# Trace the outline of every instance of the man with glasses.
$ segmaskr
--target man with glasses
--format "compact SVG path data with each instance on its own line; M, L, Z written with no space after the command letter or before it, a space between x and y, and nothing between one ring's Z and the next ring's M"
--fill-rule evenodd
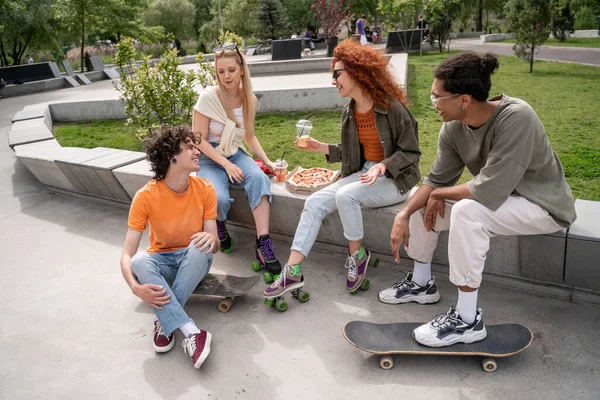
M449 346L455 343L470 343L483 340L487 334L482 318L482 310L477 308L477 298L490 238L500 235L530 235L552 233L568 227L576 218L573 196L558 158L551 147L542 124L535 112L525 101L504 95L488 99L491 83L490 75L499 67L497 57L489 53L482 57L468 51L446 59L435 69L431 100L444 122L439 135L437 155L430 172L423 183L395 218L390 243L397 262L401 243L414 261L414 271L378 295L382 302L393 304L416 302L420 304L436 303L440 297L431 274L431 263L440 231L449 230L448 252L451 282L458 287L458 302L448 312L417 328L413 335L420 344L433 347ZM466 167L474 177L466 183L456 185Z

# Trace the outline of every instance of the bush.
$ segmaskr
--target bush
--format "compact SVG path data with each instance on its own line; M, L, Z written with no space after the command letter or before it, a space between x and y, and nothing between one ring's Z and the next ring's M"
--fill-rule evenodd
M575 26L574 26L576 30L586 30L597 29L597 25L596 18L593 12L590 8L586 7L582 7L576 14L575 19Z
M162 125L173 125L190 124L192 108L196 100L197 95L194 87L198 82L203 87L214 84L214 69L210 63L204 62L203 54L199 53L196 59L200 66L199 71L188 70L184 72L178 68L182 58L177 57L177 50L173 49L165 52L158 63L150 66L149 57L145 57L137 68L134 64L135 52L131 39L124 39L117 46L117 53L114 60L120 75L120 81L115 82L116 89L121 92L121 98L125 104L125 112L129 118L126 124L137 126L138 136L141 140L150 136L152 131Z

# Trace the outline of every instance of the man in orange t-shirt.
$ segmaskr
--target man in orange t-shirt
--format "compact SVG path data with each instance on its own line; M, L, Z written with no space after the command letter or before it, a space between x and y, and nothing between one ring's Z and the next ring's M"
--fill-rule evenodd
M199 368L210 352L211 334L198 328L182 308L194 290L210 270L213 254L221 248L216 226L217 200L215 189L207 180L189 175L199 170L198 158L200 154L195 136L188 126L162 127L155 135L146 153L155 177L136 193L130 209L127 234L121 259L121 267L124 278L134 294L152 307L156 315L153 339L155 352L168 352L174 345L175 332L178 328L184 334L183 347L192 360L194 367ZM149 223L150 227L149 239L150 245L146 251L138 252L141 237Z

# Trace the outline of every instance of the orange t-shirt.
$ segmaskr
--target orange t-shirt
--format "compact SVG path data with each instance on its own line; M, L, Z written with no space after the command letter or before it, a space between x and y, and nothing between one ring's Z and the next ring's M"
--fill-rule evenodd
M129 212L128 225L131 229L141 232L145 231L147 223L151 224L149 236L150 246L147 251L151 253L168 252L187 247L191 241L190 237L194 234L203 230L203 221L217 218L217 201L216 192L212 184L203 178L189 176L189 188L184 193L179 194L171 190L164 181L152 180L136 193Z

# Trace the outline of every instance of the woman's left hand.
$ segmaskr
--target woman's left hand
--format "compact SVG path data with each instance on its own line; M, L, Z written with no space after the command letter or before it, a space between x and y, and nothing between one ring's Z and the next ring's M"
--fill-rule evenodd
M275 171L275 163L274 163L270 161L269 161L265 163L264 163L267 168L272 171Z
M386 166L382 163L378 163L370 168L366 174L359 174L359 178L361 183L365 184L372 185L376 182L379 176L385 174Z

